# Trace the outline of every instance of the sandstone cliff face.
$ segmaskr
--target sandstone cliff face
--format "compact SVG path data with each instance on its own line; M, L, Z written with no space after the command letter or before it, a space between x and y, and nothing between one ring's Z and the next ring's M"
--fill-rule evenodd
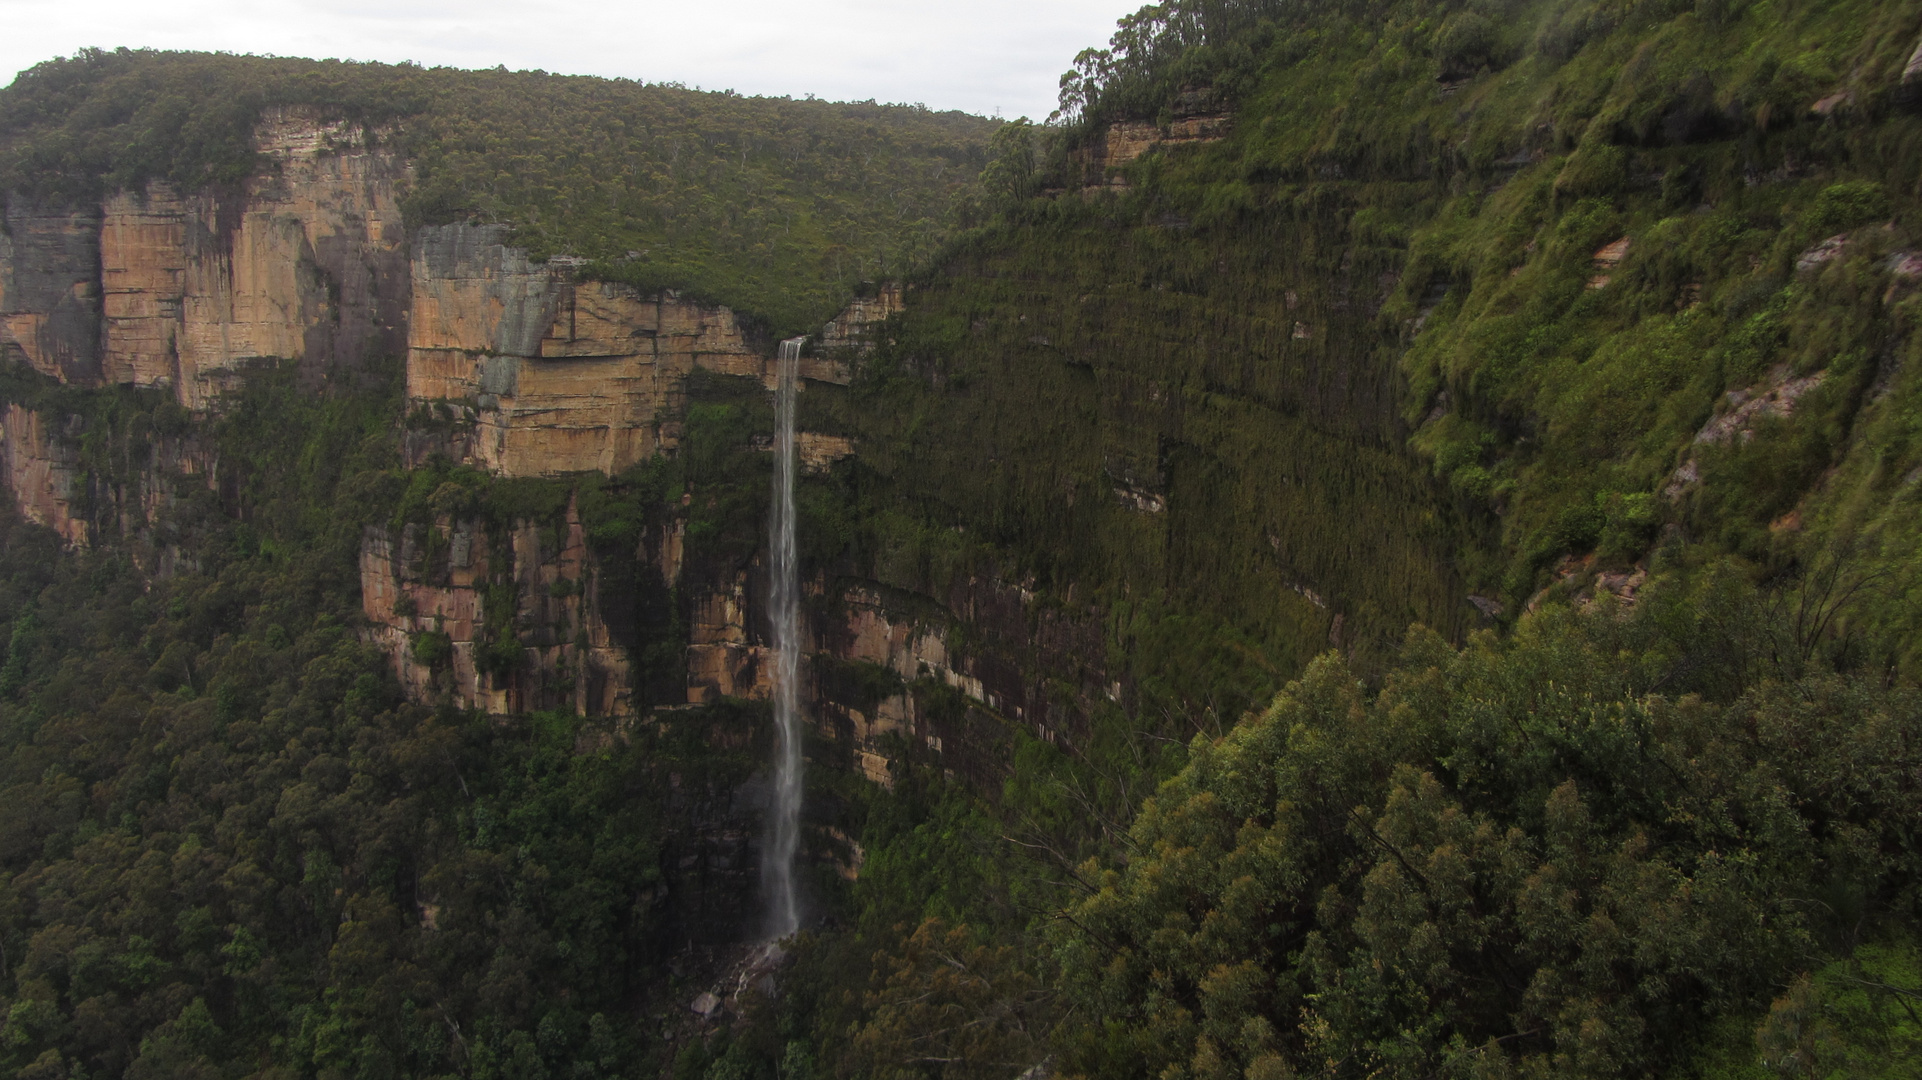
M893 765L906 751L982 780L995 775L1013 725L1047 741L1081 734L1080 725L1103 703L1126 707L1134 688L1111 679L1104 666L1107 652L1100 610L1068 611L1038 607L1032 594L1017 585L990 579L969 579L935 608L926 597L910 597L868 582L804 582L802 678L809 719L840 763L877 783L891 784ZM772 663L766 644L766 597L755 566L693 601L688 666L688 701L699 704L729 697L764 700L769 696ZM864 699L825 673L852 664L884 668L899 680L899 689L876 700Z
M0 478L23 517L53 529L71 546L84 547L110 537L127 542L127 554L147 572L163 577L183 567L177 533L154 527L186 504L217 489L218 473L214 457L195 435L148 432L137 451L119 458L134 471L107 478L90 476L82 461L81 446L94 421L85 416L49 414L8 402L0 414Z
M537 265L503 242L499 227L455 225L423 230L414 248L407 388L410 402L456 402L473 428L456 455L506 476L534 476L593 470L611 473L678 445L686 376L698 367L721 373L760 376L765 364L761 350L750 346L735 315L726 308L684 301L669 291L647 296L617 284L572 281L563 269Z
M394 151L367 146L359 130L344 124L318 124L293 113L270 116L257 135L259 148L274 164L274 172L251 179L232 203L215 195L178 196L163 185L152 185L142 197L122 193L104 207L100 252L106 326L105 373L108 382L175 386L183 404L200 409L216 398L242 363L267 358L299 361L317 377L334 368L352 369L374 354L400 355L408 286L405 234L396 193L407 167Z
M854 441L851 437L812 432L796 432L796 455L804 473L824 473L836 462L853 455L856 449Z
M1116 121L1104 128L1097 141L1074 152L1074 159L1082 168L1084 186L1126 187L1126 182L1113 173L1156 147L1212 142L1226 136L1232 120L1208 94L1191 91L1182 95L1176 103L1173 116L1166 125L1140 121Z
M1048 741L1081 734L1080 727L1102 702L1125 707L1132 698L1132 686L1112 681L1104 666L1107 653L1100 611L1042 608L1021 585L975 577L960 582L932 616L926 603L868 584L843 589L833 619L811 628L810 640L817 654L889 668L910 691L884 698L869 711L829 693L816 693L819 723L848 744L852 765L877 782L885 782L890 762L906 746L951 770L983 779L994 777L1013 726ZM945 708L925 692L930 683L952 692Z
M450 699L460 706L498 714L542 708L570 708L588 717L630 717L635 713L628 644L618 639L603 614L602 575L589 556L578 515L570 506L563 527L549 536L535 523L519 523L507 536L491 536L478 522L443 520L430 527L410 525L396 537L383 528L368 528L361 549L362 606L376 642L391 656L400 680L417 701ZM496 644L508 629L519 646L489 660L490 615ZM446 653L415 647L423 634L445 635ZM512 612L489 612L490 588L495 604L512 597Z
M100 375L99 285L96 275L99 216L95 211L48 208L17 199L8 204L4 229L0 229L0 362L25 363L43 373L68 382L95 383Z
M75 506L79 490L80 461L77 447L52 436L46 417L15 404L7 404L0 430L0 455L4 455L4 477L22 515L59 533L71 545L86 545L91 527Z
M0 241L0 351L68 384L167 387L194 410L211 408L250 361L295 362L316 381L380 355L405 356L409 409L437 414L443 422L407 436L414 460L436 451L510 478L622 469L680 445L688 379L696 370L776 382L771 343L754 339L731 310L678 296L577 279L572 264L532 262L497 226L456 225L418 230L409 246L397 206L408 165L354 129L284 112L268 117L256 137L273 168L231 192L181 193L158 182L80 210L12 202ZM664 700L637 687L629 579L610 585L571 508L562 527L521 523L498 536L479 523L449 518L400 530L368 529L360 553L363 614L411 696L499 714L548 707L625 720ZM177 548L154 537L192 488L218 489L219 464L187 439L159 448L136 488L87 493L74 418L49 418L12 405L0 437L5 479L25 513L80 546L104 529L138 540L136 556L156 574L180 568ZM764 699L770 691L763 572L757 564L684 570L678 517L632 555L686 628L685 682L668 700ZM951 653L948 623L904 618L878 592L854 588L832 597L815 581L810 653L826 662L879 664L907 683L931 678L982 710L1022 710L1030 695L1011 665ZM809 667L820 728L869 778L886 783L901 740L952 757L960 714L922 715L907 689L878 702L838 703ZM799 365L803 383L845 383L882 322L905 306L901 287L888 284L826 324ZM820 473L857 450L846 436L800 432L798 454L804 471Z
M379 354L399 356L404 345L408 284L406 242L396 193L407 166L394 151L366 145L359 129L280 111L262 122L256 142L273 167L233 192L183 195L162 184L114 195L98 208L54 210L27 205L9 210L8 234L0 236L0 350L68 383L173 386L183 404L202 409L219 396L239 366L260 359L299 361L316 379Z
M773 666L770 650L764 641L765 614L751 622L747 571L743 570L695 597L691 602L688 656L688 702L703 703L731 697L765 700L771 695Z
M844 311L824 326L816 342L819 351L831 357L844 350L865 351L873 347L872 333L889 317L905 309L903 289L899 283L884 283L873 297L858 297L852 300ZM845 370L840 370L838 378L830 377L822 381L846 382Z
M121 192L106 202L99 240L103 319L109 359L103 370L104 381L147 386L176 384L181 376L177 342L182 321L188 264L188 209L167 184L154 183L141 198Z

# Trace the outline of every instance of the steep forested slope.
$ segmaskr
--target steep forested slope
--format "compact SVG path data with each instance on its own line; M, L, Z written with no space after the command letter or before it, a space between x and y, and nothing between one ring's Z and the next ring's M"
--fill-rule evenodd
M1629 570L1663 542L1739 555L1774 576L1835 550L1882 550L1903 565L1914 539L1878 509L1908 470L1900 430L1914 268L1908 260L1919 128L1902 71L1914 44L1903 6L1514 5L1330 7L1176 5L1131 23L1117 56L1084 58L1089 81L1069 80L1083 117L1060 137L1004 145L990 176L1015 179L1007 220L971 237L911 309L896 342L903 371L932 366L940 398L994 415L938 440L990 463L1064 462L1059 489L1097 476L1167 496L1167 527L1149 526L1182 558L1162 581L1175 591L1233 580L1208 607L1226 613L1245 600L1278 614L1293 583L1392 636L1411 614L1444 628L1473 613L1423 589L1450 579L1514 612L1569 569ZM1000 504L961 501L904 462L899 475L981 525L1018 512L1020 538L1047 536L1057 487L1000 484ZM1167 145L1112 168L1116 131L1131 124ZM849 420L887 446L899 441L898 406ZM1197 107L1219 116L1212 139L1182 135ZM1438 488L1395 472L1409 448ZM1192 529L1223 537L1202 555L1180 537ZM1086 557L1048 541L1036 565ZM1080 567L1065 576L1112 580L1118 570ZM1899 610L1879 617L1912 643ZM1361 545L1421 543L1396 555ZM1298 537L1336 517L1345 527Z
M5 1070L25 1076L427 1075L635 1075L660 1054L655 1033L634 1026L635 1003L672 979L665 965L692 940L732 935L753 899L718 881L702 895L668 879L757 762L758 716L731 705L673 716L638 733L558 712L498 718L404 700L389 659L366 643L354 562L364 523L422 511L395 454L396 386L314 396L286 371L260 376L199 437L216 447L233 486L168 488L185 564L156 575L122 547L63 552L59 536L8 511L0 551L9 634L1 678L0 951L6 980ZM97 477L113 478L115 459L142 461L192 431L193 421L164 393L23 388L15 375L9 394L87 421ZM595 524L642 510L638 493L603 498ZM483 513L522 517L530 491L507 489Z
M983 871L995 900L927 903L937 917L880 963L845 1060L928 1075L994 1075L941 1060L1041 1055L1056 1022L1058 1066L1100 1075L1585 1075L1895 1068L1916 1035L1903 1003L1915 987L1912 769L1909 754L1915 653L1912 455L1916 177L1922 174L1913 57L1922 9L1897 4L1173 4L1145 9L1066 79L1064 131L1004 132L987 175L1005 210L922 282L862 390L889 406L848 410L877 489L1010 559L1067 604L1092 593L1141 688L1137 731L1291 676L1325 640L1348 653L1198 757L1123 839L1098 810L1140 760L1090 737L1060 758L1036 749L998 800L1008 862L1037 853L1058 884L1063 992L1040 1007L1023 981L1055 969L965 947L1029 922L995 906L1035 902L1017 875ZM1459 654L1391 641L1411 616L1451 631L1484 618L1521 626L1519 642ZM923 574L966 562L969 542L882 524L872 535L923 546ZM965 954L983 982L943 975ZM1557 815L1584 815L1580 850Z
M815 325L877 258L908 259L952 222L974 226L882 296L871 349L816 346L800 421L819 453L800 488L817 728L809 747L814 920L772 985L719 979L701 950L748 925L755 780L768 729L750 668L695 672L697 648L731 663L756 647L767 406L738 334L660 394L664 452L614 474L493 476L451 448L513 385L483 364L471 396L417 392L417 353L487 351L437 340L335 382L260 362L199 414L157 391L10 375L8 436L78 477L58 509L93 549L65 552L38 526L9 524L1 557L5 1065L23 1075L856 1077L1534 1075L1906 1075L1918 1035L1913 445L1922 89L1906 71L1922 22L1913 2L1172 2L1137 13L1066 78L1060 123L986 128L963 118L524 75L113 53L45 66L6 94L7 197L46 206L147 184L237 185L260 168L247 141L263 106L356 120L413 158L406 227L500 221L520 246L595 260L522 277L560 298L511 372L587 371L589 300L670 306L633 287L683 283L788 327ZM632 676L628 712L462 710L448 672L460 618L486 700L583 701L554 658L604 632ZM397 582L467 613L361 603L368 580ZM718 1020L686 1009L707 988L728 999ZM16 470L16 499L45 495L41 474Z

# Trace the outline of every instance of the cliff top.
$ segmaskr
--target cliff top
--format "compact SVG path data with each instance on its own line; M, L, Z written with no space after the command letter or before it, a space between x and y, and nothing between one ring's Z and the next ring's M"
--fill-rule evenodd
M780 333L823 322L861 281L881 277L933 251L971 194L994 120L913 106L763 98L593 77L178 52L90 50L33 67L0 92L0 192L41 201L86 202L159 179L186 191L234 184L270 164L260 155L254 130L269 109L291 108L359 126L368 138L397 146L417 164L406 210L410 226L468 220L512 225L515 242L539 259L562 253L591 261L595 275L636 285L677 287L767 320Z

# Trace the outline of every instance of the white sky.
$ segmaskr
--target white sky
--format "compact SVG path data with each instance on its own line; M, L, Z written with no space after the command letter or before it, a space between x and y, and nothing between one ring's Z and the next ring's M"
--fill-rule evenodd
M0 84L37 62L90 46L186 49L479 67L495 66L662 81L755 94L924 103L932 108L1043 119L1054 108L1058 77L1083 47L1105 45L1118 19L1145 0L603 0L331 0L284 0L272 4L226 0L0 0Z

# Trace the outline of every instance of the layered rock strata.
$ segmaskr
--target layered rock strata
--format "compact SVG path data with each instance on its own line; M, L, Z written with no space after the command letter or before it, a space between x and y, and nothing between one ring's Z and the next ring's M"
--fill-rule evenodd
M86 468L81 449L95 420L83 415L49 413L8 402L0 413L0 477L22 517L56 531L69 546L85 547L110 538L124 543L128 555L146 572L161 577L194 565L182 555L181 521L190 502L218 499L219 475L214 453L193 432L173 433L148 432L138 449L117 459L132 471L103 476Z
M377 526L367 529L360 555L362 606L374 640L392 659L403 686L418 701L450 700L463 707L498 714L545 708L569 708L589 717L626 717L635 714L629 647L604 616L604 608L620 600L602 595L603 577L589 555L579 517L571 505L560 529L544 530L533 522L520 522L506 536L493 536L479 523L444 518L430 526L410 524L397 535ZM504 594L513 597L513 611L488 611L489 595L498 604Z
M0 236L0 351L66 383L174 386L181 402L197 410L213 403L242 365L259 360L297 361L316 378L380 355L399 356L404 346L408 283L406 238L396 190L407 174L407 164L392 150L370 145L359 128L284 111L270 114L257 131L257 147L273 167L233 191L180 194L161 182L110 197L98 208L51 210L28 204L9 210L8 236Z
M764 342L754 340L733 311L664 291L645 293L614 283L574 280L570 266L535 263L505 242L505 230L495 226L452 225L421 230L413 251L406 391L413 409L441 420L441 430L411 440L410 457L417 461L436 451L506 476L543 476L595 470L610 474L680 445L687 378L697 370L770 382L776 377ZM801 359L799 374L806 381L847 384L852 356L869 345L871 327L902 308L900 288L890 285L871 298L859 299L825 327L819 346ZM852 452L852 443L838 437L805 432L801 438L805 465L820 470Z
M760 349L751 346L732 310L684 300L671 292L646 294L612 283L572 281L564 268L531 263L523 252L505 245L499 227L456 225L421 230L413 256L407 391L411 403L454 403L466 428L454 454L507 476L535 476L594 470L612 473L679 444L686 378L696 368L759 378L766 366Z
M1095 140L1073 152L1073 159L1081 168L1083 186L1125 188L1127 183L1115 172L1157 147L1213 142L1225 137L1231 128L1233 120L1210 91L1190 89L1177 96L1167 123L1126 120L1112 122L1103 128Z
M69 545L84 546L90 538L90 524L76 503L80 492L80 461L78 447L65 440L55 438L45 417L17 404L7 404L0 428L0 456L4 456L4 476L19 511L29 520L55 530Z
M905 310L903 287L897 283L885 283L870 297L856 297L838 316L823 327L816 344L820 352L832 358L849 349L859 354L870 350L875 343L874 332L891 316ZM845 372L837 370L832 377L822 380L846 382Z
M316 382L380 356L405 356L410 460L437 452L507 477L617 471L680 446L688 380L697 371L772 382L771 342L758 340L731 310L678 295L578 279L572 262L535 263L497 226L453 225L405 232L398 206L408 164L356 128L280 111L261 124L256 143L272 167L232 190L184 193L159 182L78 209L10 199L0 241L0 353L67 384L166 387L194 411L211 408L254 361L295 363ZM643 691L635 667L632 580L614 580L588 550L577 513L558 526L520 523L502 535L457 518L366 532L360 556L364 616L411 697L495 713L567 707L587 715L631 719L655 704L765 698L768 686L758 567L709 565L683 575L679 518L632 554L686 630L683 684ZM840 701L813 675L818 725L868 777L885 783L903 744L937 756L968 740L953 710L923 716L908 685L931 678L977 709L1020 717L1030 696L1014 664L952 656L946 622L905 618L878 594L855 588L830 599L818 581L810 651L825 663L878 665L895 674L903 689L878 702ZM156 574L181 569L179 545L164 539L185 498L221 500L218 463L189 439L156 449L140 481L126 490L91 491L80 457L80 417L48 417L13 404L0 431L0 472L25 514L80 546L109 533L137 539L135 557ZM885 284L824 325L799 365L803 383L846 383L881 325L905 305L901 287ZM857 450L846 436L802 431L798 451L804 470L822 472Z
M30 364L34 369L67 382L94 384L100 378L99 282L96 275L100 218L95 210L60 210L17 198L7 203L4 229L0 229L0 361Z

